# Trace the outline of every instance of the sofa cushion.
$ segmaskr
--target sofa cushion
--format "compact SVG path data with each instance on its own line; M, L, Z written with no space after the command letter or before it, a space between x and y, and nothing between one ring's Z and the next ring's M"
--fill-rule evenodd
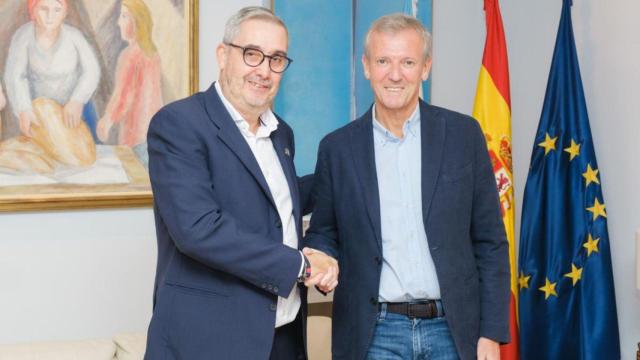
M116 346L116 358L119 360L141 360L143 359L146 347L146 334L142 333L122 333L114 336L113 341Z
M0 345L0 360L105 360L112 360L116 353L116 345L110 340L82 340L80 341L49 341L25 343L6 345Z

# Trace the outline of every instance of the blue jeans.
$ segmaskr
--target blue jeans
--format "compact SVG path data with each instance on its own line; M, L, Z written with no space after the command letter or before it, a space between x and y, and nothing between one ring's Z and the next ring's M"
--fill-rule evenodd
M378 317L372 341L368 351L367 360L459 360L456 348L445 318L441 317L429 319L410 318L404 315L386 312L386 304L382 304Z

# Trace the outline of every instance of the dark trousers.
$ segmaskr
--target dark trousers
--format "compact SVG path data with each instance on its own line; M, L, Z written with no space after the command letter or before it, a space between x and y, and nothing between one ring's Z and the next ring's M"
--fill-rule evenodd
M270 360L304 360L306 359L303 335L301 312L298 312L296 319L292 322L275 329L275 333L270 358Z

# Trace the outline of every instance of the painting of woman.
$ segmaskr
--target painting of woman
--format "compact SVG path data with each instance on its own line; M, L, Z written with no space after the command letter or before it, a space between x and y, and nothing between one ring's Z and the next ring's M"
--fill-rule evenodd
M32 106L33 100L41 97L53 100L63 106L64 123L68 127L77 127L83 118L95 138L95 130L96 112L90 100L98 85L100 77L100 67L95 53L82 33L76 28L65 23L68 7L67 0L28 0L28 12L30 21L19 27L12 38L8 52L5 73L5 79L8 100L18 120L21 132L27 136L31 136L31 128L39 125Z
M121 37L128 45L119 55L115 76L114 90L106 109L105 113L98 123L98 136L103 142L107 141L111 127L115 124L119 124L117 143L137 149L144 148L148 128L151 117L162 107L161 68L160 57L154 43L151 38L153 23L149 9L143 0L123 0L118 21ZM139 156L146 157L146 150L136 152Z

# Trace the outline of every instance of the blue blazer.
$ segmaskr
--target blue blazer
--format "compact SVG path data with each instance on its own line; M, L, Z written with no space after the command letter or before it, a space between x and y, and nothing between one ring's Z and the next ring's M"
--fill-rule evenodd
M206 91L165 106L152 119L148 133L149 169L154 197L154 211L157 231L158 259L154 293L154 309L148 332L146 359L268 359L273 341L277 296L287 297L295 285L301 266L301 257L298 250L285 246L282 241L282 224L266 181L248 145L212 86ZM280 119L279 127L270 136L290 188L298 234L302 234L301 219L304 192L300 190L293 162L294 148L293 133L288 125ZM303 308L306 301L306 291L301 287ZM311 182L307 177L302 185Z
M510 340L508 324L510 280L508 246L501 217L497 190L484 136L477 122L472 118L444 109L428 105L421 101L422 195L423 220L440 286L445 315L461 359L475 359L479 335L505 343ZM365 359L376 323L382 257L380 207L373 140L372 113L370 109L364 116L325 137L320 145L316 170L315 205L305 245L323 250L338 259L340 268L339 284L334 295L332 351L334 359Z

